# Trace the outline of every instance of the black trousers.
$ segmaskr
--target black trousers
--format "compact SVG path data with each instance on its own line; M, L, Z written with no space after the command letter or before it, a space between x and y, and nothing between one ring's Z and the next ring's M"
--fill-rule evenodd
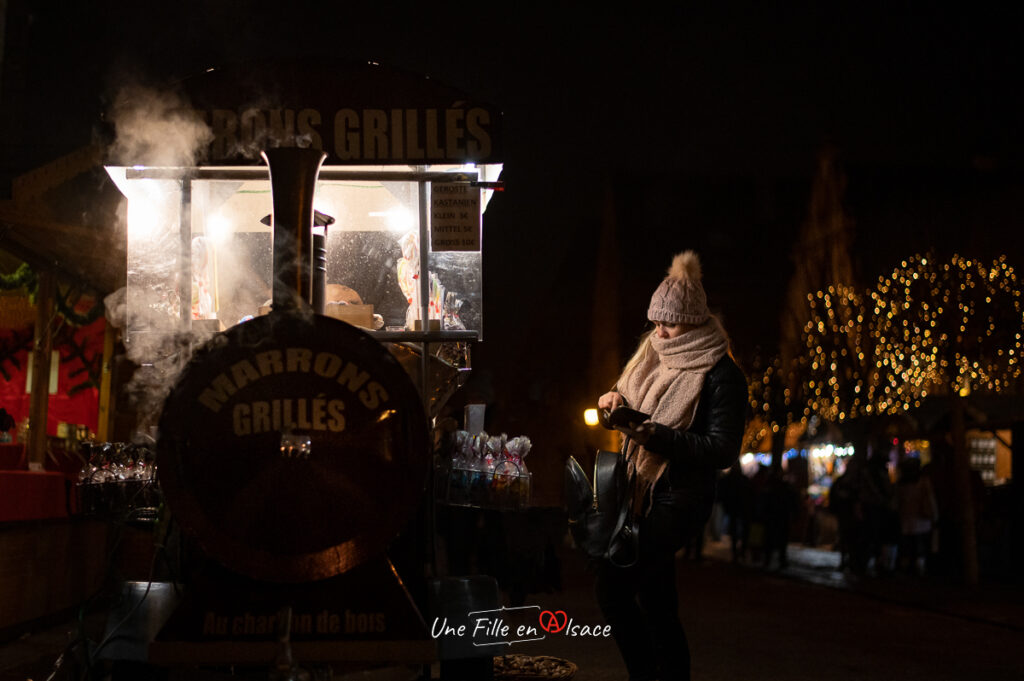
M676 587L675 554L703 525L701 514L690 504L681 502L677 495L669 493L655 493L652 509L640 524L640 557L636 564L628 568L617 567L606 561L600 561L594 566L596 573L595 591L598 603L627 668L630 681L681 681L690 679L690 654L686 635L678 614L678 597Z

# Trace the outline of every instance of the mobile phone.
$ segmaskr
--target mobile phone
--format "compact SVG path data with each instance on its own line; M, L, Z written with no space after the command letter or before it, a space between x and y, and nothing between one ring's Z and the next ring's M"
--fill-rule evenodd
M601 410L599 419L604 427L608 429L614 429L618 427L622 427L633 429L637 425L650 419L649 415L634 409L624 406L620 406L612 410Z

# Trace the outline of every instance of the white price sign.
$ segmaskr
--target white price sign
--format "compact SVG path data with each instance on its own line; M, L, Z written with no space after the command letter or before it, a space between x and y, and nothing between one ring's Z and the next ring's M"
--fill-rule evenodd
M481 251L481 218L480 189L467 182L453 182L432 184L431 203L431 250L435 252L442 251Z

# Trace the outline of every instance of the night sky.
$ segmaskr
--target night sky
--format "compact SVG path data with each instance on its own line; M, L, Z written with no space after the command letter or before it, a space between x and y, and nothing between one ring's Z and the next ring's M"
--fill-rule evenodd
M1024 150L1020 27L1024 9L955 12L901 2L881 12L853 5L848 9L644 9L635 13L580 4L578 9L508 3L466 5L375 3L373 9L353 9L346 3L304 13L302 3L135 3L36 3L8 1L4 104L32 102L33 115L4 115L5 174L34 167L88 141L100 113L127 78L157 83L187 76L212 65L267 56L372 60L443 81L504 110L506 193L496 196L485 218L485 340L476 354L478 371L471 390L492 401L492 427L571 450L580 443L563 428L611 377L587 377L596 301L610 301L596 322L616 336L623 358L644 328L647 300L675 252L692 247L703 256L709 302L724 318L741 358L778 342L778 315L794 265L790 255L806 213L818 152L827 144L835 148L848 180L845 206L854 226L853 265L866 285L913 253L931 249L990 258L1004 251L1016 267L1024 267L1019 211ZM615 225L618 278L595 270L601 227Z

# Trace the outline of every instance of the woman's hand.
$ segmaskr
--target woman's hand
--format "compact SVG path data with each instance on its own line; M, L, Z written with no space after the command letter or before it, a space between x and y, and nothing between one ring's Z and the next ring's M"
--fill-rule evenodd
M610 411L620 406L626 403L624 399L617 391L610 391L601 396L598 401L598 408Z
M642 446L647 444L650 437L654 430L655 423L648 421L643 423L639 424L633 429L625 427L618 427L616 428L627 435Z

